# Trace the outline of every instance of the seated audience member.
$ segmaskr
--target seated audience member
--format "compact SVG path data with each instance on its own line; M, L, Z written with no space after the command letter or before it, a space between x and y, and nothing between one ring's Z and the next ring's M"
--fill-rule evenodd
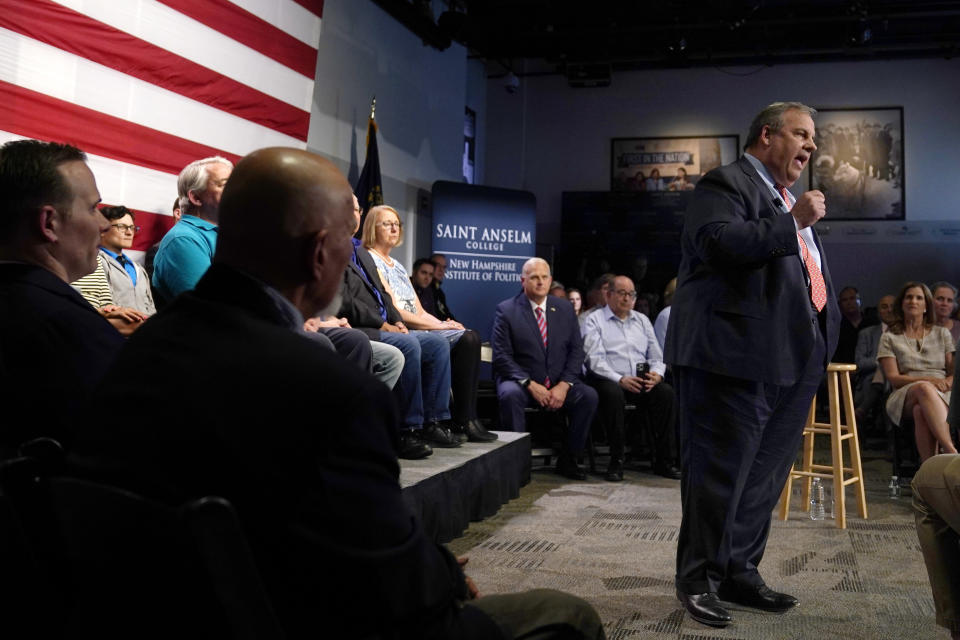
M894 312L895 296L886 294L878 300L877 311L881 323L863 328L859 333L855 356L855 363L857 367L854 378L854 391L857 421L862 424L879 404L882 396L885 381L882 370L878 367L877 354L881 336L888 331L890 326L896 319Z
M922 461L940 452L957 453L951 440L946 420L953 379L953 365L955 346L948 331L936 325L932 297L925 284L910 281L902 288L895 301L894 308L895 319L888 331L881 336L877 355L879 364L894 390L887 399L886 410L892 422L898 426L905 415L914 419L917 448Z
M465 435L469 440L481 442L496 440L497 436L484 428L478 419L476 407L479 373L479 337L475 332L467 330L457 342L451 346L451 380L453 396L452 417L452 429L455 433ZM446 305L440 305L436 295L441 291L433 286L437 266L429 259L421 258L414 262L413 269L414 273L410 280L423 312L440 320L436 313L440 307L446 310Z
M582 296L580 291L575 288L570 288L566 290L566 297L572 306L575 314L579 319L582 309Z
M104 271L115 305L132 308L148 316L156 313L149 279L143 267L123 254L123 250L132 247L134 236L140 229L135 224L135 214L124 206L102 207L101 212L110 223L110 230L101 235L100 253L103 258Z
M611 273L605 273L595 279L586 295L585 307L578 317L581 326L586 318L593 312L606 306L606 294L610 287L615 275Z
M955 345L960 341L960 322L952 318L957 308L957 288L945 281L941 281L933 284L931 288L934 301L937 324L947 329L950 333Z
M668 282L664 290L664 307L658 314L654 323L654 332L662 352L665 344L666 334L669 323L670 311L672 304L672 299L676 289L677 281L676 277Z
M389 256L392 249L400 245L403 238L402 224L395 209L386 205L370 208L363 226L363 245L369 252L376 266L380 279L406 327L412 330L430 331L438 334L449 340L453 405L453 431L459 436L478 441L492 441L497 437L484 429L477 418L476 408L478 387L481 343L478 334L454 320L442 321L426 312L421 305L403 265Z
M849 286L842 288L838 294L838 305L842 315L841 319L838 346L831 360L832 362L855 363L855 351L859 332L864 325L861 304L861 298L856 288Z
M923 463L912 481L913 504L918 538L926 566L935 605L937 624L949 630L953 640L960 640L960 534L960 454L934 456ZM951 405L951 424L957 425L959 416L955 403Z
M447 259L445 255L441 253L434 253L429 257L435 268L433 282L434 294L434 298L436 302L436 313L430 312L436 317L441 320L456 320L447 303L444 292L442 288L442 283L445 278L445 273L447 266Z
M306 319L302 329L315 340L319 334L329 345L324 345L335 350L345 359L356 364L359 368L369 371L389 388L393 389L401 373L404 363L403 354L396 348L381 342L371 340L364 332L352 328L346 318L327 316Z
M380 279L373 259L358 239L352 238L353 252L343 277L341 307L337 315L348 320L352 326L364 332L373 341L379 341L395 347L403 353L404 365L394 391L402 415L399 456L406 459L419 459L432 455L431 443L439 447L456 447L461 443L446 429L440 427L440 420L449 417L450 351L448 341L439 335L428 332L410 332L403 323ZM360 229L361 209L354 197L355 232Z
M553 410L565 409L569 416L569 430L557 463L557 472L576 481L587 477L574 459L583 449L597 405L597 392L580 379L584 355L579 327L571 305L564 299L548 295L551 281L550 268L547 262L539 258L530 258L523 266L521 278L522 290L516 297L498 303L492 331L493 370L497 386L501 424L505 430L526 431L524 408L529 406Z
M597 392L599 399L598 413L606 429L610 450L610 462L606 477L610 481L622 481L625 432L625 403L633 404L646 416L655 446L653 469L659 475L674 479L680 479L680 471L677 467L676 413L674 392L671 386L662 381L666 368L649 318L632 309L637 293L631 279L618 275L607 295L607 307L591 315L582 327L588 382Z
M218 233L218 211L222 191L232 171L233 165L229 160L218 156L193 161L183 169L178 178L178 190L181 214L180 219L165 235L159 246L154 262L153 284L158 303L166 304L182 292L192 289L210 265L216 248Z
M212 265L194 289L182 295L134 336L99 389L96 404L139 419L131 421L93 419L76 448L74 463L104 479L173 505L198 496L221 495L234 505L286 638L503 638L508 637L603 638L602 624L589 604L554 590L480 597L450 552L428 539L402 498L395 452L397 415L381 383L302 336L303 318L319 315L335 299L350 254L351 188L333 164L307 151L275 148L257 151L241 160L224 194L218 248ZM175 610L186 584L157 590L169 597L156 608ZM106 627L117 623L110 601L95 619ZM548 616L535 622L532 610Z
M161 240L155 243L145 252L144 259L144 267L152 282L154 270L154 262L156 254L162 241L162 237ZM179 201L179 196L173 201L172 212L172 216L174 221L174 225L181 219L181 213Z
M440 319L436 312L437 310L437 302L436 297L437 289L433 287L435 270L435 266L431 260L427 258L419 258L414 263L412 268L413 274L410 278L413 287L421 306L425 312Z
M69 145L20 139L0 146L0 364L0 385L4 395L3 418L0 422L0 457L14 452L19 444L34 437L48 436L69 444L77 417L125 341L118 332L69 284L96 269L100 234L108 229L108 223L96 207L101 198L83 152Z
M133 308L117 306L114 302L113 295L106 273L107 269L106 258L102 253L97 255L97 265L96 270L69 284L88 302L122 335L127 337L142 325L149 315Z
M649 293L638 293L634 306L634 310L647 317L649 320L655 317L656 306L658 298L657 294Z
M560 298L566 298L566 287L562 283L558 281L554 281L548 293L553 296Z

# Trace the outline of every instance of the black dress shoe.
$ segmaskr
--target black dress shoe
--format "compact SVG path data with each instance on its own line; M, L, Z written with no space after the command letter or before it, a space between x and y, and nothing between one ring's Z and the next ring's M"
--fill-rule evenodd
M681 479L682 475L681 470L672 464L657 464L654 468L654 473L663 477L677 480Z
M775 591L764 585L758 587L752 586L746 586L724 583L719 588L717 594L722 600L772 613L782 613L798 605L798 600L793 596Z
M571 456L567 456L561 455L558 459L556 467L557 473L570 479L581 481L587 478L586 474Z
M498 440L498 435L485 429L479 421L475 419L471 419L462 427L470 442L492 442Z
M730 624L732 618L728 611L721 606L716 593L688 594L677 591L676 596L691 617L696 621L706 625L717 627L724 627Z
M399 458L411 460L423 459L431 455L433 451L432 448L421 440L415 431L409 430L401 431L400 440L400 445L398 453Z
M433 447L446 448L455 448L460 447L460 442L454 434L448 429L435 422L424 426L420 434L421 438Z
M622 481L624 477L623 466L622 461L613 457L610 461L605 478L608 481L616 482L617 481Z
M468 436L465 431L465 427L461 425L454 422L450 422L448 427L450 431L458 441L461 444L465 443L469 440Z

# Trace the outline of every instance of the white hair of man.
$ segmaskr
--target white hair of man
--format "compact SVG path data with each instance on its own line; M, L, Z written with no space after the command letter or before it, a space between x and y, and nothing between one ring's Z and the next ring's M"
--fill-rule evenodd
M180 173L178 179L178 195L181 215L192 214L198 207L189 200L189 192L202 193L206 190L209 179L208 166L215 163L223 164L232 169L234 164L223 156L213 156L191 162Z
M525 262L522 268L522 275L526 276L530 269L531 269L536 265L541 265L546 267L549 274L550 270L550 264L545 260L539 257L532 257Z

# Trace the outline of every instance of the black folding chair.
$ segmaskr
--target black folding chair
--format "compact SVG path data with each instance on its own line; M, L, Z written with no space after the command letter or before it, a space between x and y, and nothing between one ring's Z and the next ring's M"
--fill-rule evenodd
M21 593L12 601L23 607L13 622L32 637L169 637L173 635L272 639L284 636L259 577L254 561L234 510L225 499L210 496L173 508L119 488L75 478L45 476L43 463L36 458L25 456L0 463L0 520L4 573L4 589ZM5 563L16 555L22 559L10 565Z

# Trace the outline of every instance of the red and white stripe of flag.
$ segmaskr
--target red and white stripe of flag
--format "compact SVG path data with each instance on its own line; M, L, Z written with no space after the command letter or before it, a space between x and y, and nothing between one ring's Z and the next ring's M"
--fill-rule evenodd
M176 176L188 162L217 153L234 161L253 150L267 146L306 147L323 4L321 0L0 0L0 143L23 137L72 143L87 152L104 203L124 205L136 211L142 231L135 239L134 250L143 251L159 240L172 224L171 206L176 194Z

